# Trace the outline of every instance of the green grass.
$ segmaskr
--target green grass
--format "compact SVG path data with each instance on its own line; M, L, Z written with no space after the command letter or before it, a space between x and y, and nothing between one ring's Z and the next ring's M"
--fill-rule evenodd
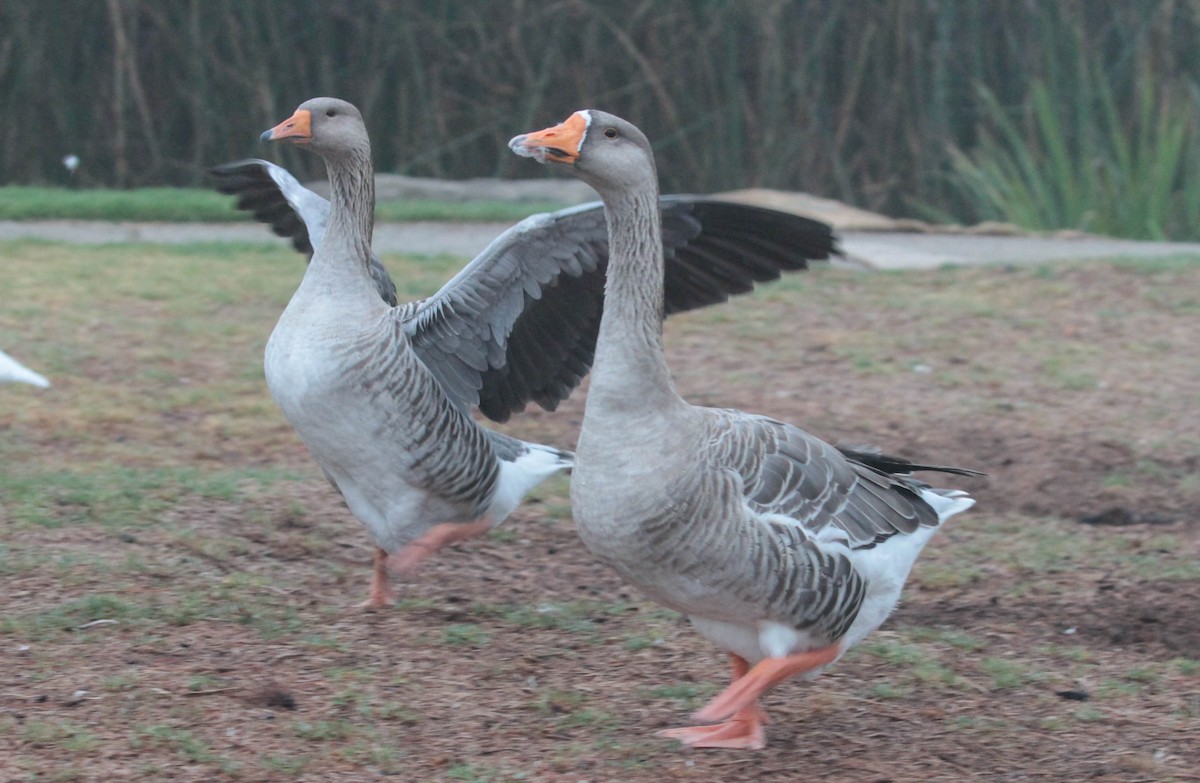
M59 748L71 754L88 754L96 750L101 740L90 730L74 722L64 721L51 723L39 720L34 720L26 723L23 728L24 740L33 745L46 748Z
M968 686L956 669L955 658L964 654L973 654L985 648L983 643L962 633L917 627L878 635L870 638L850 653L851 657L867 655L880 661L890 673L886 681L873 684L867 692L869 697L892 700L906 698L918 691L927 693L934 689L949 690L964 690Z
M648 696L657 699L669 700L678 703L682 708L691 710L700 707L704 701L715 695L718 691L720 686L714 682L695 683L687 682L681 682L656 686L648 691Z
M473 763L467 763L453 765L447 769L445 774L447 779L453 781L460 781L464 783L507 783L520 780L520 777L511 776L503 772L481 764Z
M889 664L900 666L909 666L917 664L924 660L926 656L925 651L919 646L882 636L869 640L860 645L861 651L876 657Z
M23 186L0 187L0 219L9 220L59 219L70 220L205 222L221 222L242 219L232 207L233 199L210 190L179 188L145 188L134 190L74 190L58 188Z
M252 220L251 216L235 208L235 199L212 190L193 188L146 188L131 190L92 189L86 190L25 186L0 186L0 220L81 220L159 222L227 222ZM561 209L565 204L549 201L526 202L486 201L452 202L417 200L413 201L379 201L375 218L380 222L429 221L515 221L536 213Z
M417 201L379 201L376 210L376 219L380 222L427 221L491 222L516 221L534 214L559 210L567 206L561 203L548 201L530 202L479 201L463 202Z
M875 684L869 692L872 698L884 700L898 700L905 699L911 696L914 690L913 686L909 685L900 685L889 682Z
M623 644L624 649L630 651L637 651L647 649L662 644L662 637L658 636L650 636L642 633L638 633L629 637Z
M297 775L303 772L311 763L311 758L307 755L290 755L284 756L268 755L261 758L260 765L271 772L286 775Z
M301 739L307 742L332 742L345 740L355 732L354 728L348 721L336 719L334 720L302 721L295 724L295 734Z
M217 757L209 744L187 729L168 725L154 725L144 727L137 732L131 743L136 750L144 746L169 748L187 761L197 764L208 764L218 761Z
M1034 675L1028 672L1025 666L1018 662L996 657L987 657L981 661L981 669L992 678L992 685L994 690L1005 690L1017 688L1035 679Z
M26 642L52 641L64 632L77 631L83 634L82 640L102 641L107 634L150 630L156 628L182 628L205 620L231 623L252 628L261 639L271 640L303 631L304 627L294 608L263 599L265 588L252 584L261 578L231 574L195 590L163 596L129 595L98 593L64 601L43 609L13 609L0 618L0 635ZM59 582L65 586L95 584L97 579L113 580L129 575L119 562L87 562L73 556L65 556L59 566ZM210 568L219 558L189 558L184 556L173 567L174 572ZM115 620L115 623L83 628L95 620ZM145 576L163 575L160 571ZM86 572L87 578L77 577Z
M909 634L914 640L939 642L965 652L978 652L986 648L986 643L970 633L958 629L940 628L925 628L915 627L909 629Z
M276 471L208 472L194 468L146 468L97 466L89 471L33 471L18 467L0 475L0 492L5 496L7 516L13 525L57 528L69 525L98 525L115 532L160 524L155 516L186 497L202 497L217 500L233 500L257 486L298 478L298 474Z
M618 614L625 610L624 604L608 605L590 601L547 602L536 605L507 605L475 604L473 611L483 616L499 617L509 623L518 627L541 629L555 629L581 635L594 640L601 626L595 619L600 616Z
M1200 675L1200 660L1188 658L1177 658L1172 662L1179 673L1188 676L1193 676Z
M23 615L13 612L8 613L0 622L0 635L9 634L19 638L35 640L49 638L53 632L67 631L95 620L125 618L135 614L139 609L120 596L98 594L63 602L46 611Z
M489 634L480 626L473 624L457 624L446 627L443 632L445 641L449 646L480 648L485 647L489 639Z

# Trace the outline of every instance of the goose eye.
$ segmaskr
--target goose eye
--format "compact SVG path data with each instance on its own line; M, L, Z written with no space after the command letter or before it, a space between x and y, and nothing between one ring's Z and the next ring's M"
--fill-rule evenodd
M606 138L613 139L617 138L618 132L616 128L610 127L604 130L604 135Z
M336 116L336 110L332 109L328 109L325 113L327 117L332 117Z

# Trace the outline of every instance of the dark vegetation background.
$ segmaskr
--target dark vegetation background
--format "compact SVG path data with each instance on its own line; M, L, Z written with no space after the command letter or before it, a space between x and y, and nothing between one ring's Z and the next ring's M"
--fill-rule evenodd
M526 0L42 0L0 0L0 184L62 183L64 154L83 158L77 181L90 186L202 185L210 164L261 152L256 136L310 96L331 93L355 102L368 118L379 170L449 178L532 175L504 147L513 134L551 123L584 106L602 107L635 120L655 140L665 190L703 192L750 186L805 190L896 215L935 216L964 221L992 218L1137 236L1200 237L1196 168L1200 3L1182 0L1071 1L946 0L628 0L537 2ZM304 176L318 175L316 160L289 152L285 162Z

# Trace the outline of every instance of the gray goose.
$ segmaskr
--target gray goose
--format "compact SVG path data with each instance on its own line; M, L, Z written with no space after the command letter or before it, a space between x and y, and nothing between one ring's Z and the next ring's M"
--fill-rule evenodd
M26 367L4 352L0 350L0 382L17 382L29 384L44 388L50 385L49 381L42 375Z
M581 539L592 553L655 600L688 616L696 630L732 656L733 683L692 717L717 724L673 729L661 733L695 747L763 748L765 714L756 702L772 687L794 675L814 676L882 623L896 605L904 581L923 546L943 521L974 504L962 491L934 489L908 475L915 470L974 471L918 465L869 453L840 450L789 424L746 412L691 406L676 391L664 357L661 329L663 268L654 159L647 138L627 120L588 109L549 129L515 137L509 145L518 154L560 166L598 190L604 202L610 237L608 275L601 326L572 479L572 508Z
M505 234L431 298L394 307L394 287L371 251L374 182L369 142L361 115L350 103L332 98L316 98L301 104L292 117L263 134L263 139L298 142L326 159L333 199L326 215L287 218L302 225L315 250L303 279L267 343L265 365L268 385L279 406L376 544L374 575L366 606L384 606L393 599L388 570L407 573L442 545L481 534L504 519L532 486L572 464L570 452L518 440L479 426L468 413L472 404L499 420L533 400L551 409L577 385L590 365L603 293L603 272L595 273L604 248L560 240L571 220L552 215L526 221ZM759 209L776 231L774 239L747 239L745 251L727 247L740 229L731 229L712 244L697 243L693 266L685 266L674 307L685 310L805 265L806 258L828 256L833 240L827 225ZM698 233L685 213L677 225ZM550 247L539 255L525 245ZM712 273L702 268L704 258L712 259Z

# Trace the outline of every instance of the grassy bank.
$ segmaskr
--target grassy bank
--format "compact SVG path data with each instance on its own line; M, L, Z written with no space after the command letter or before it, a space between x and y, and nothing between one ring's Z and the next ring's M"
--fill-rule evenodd
M147 188L132 190L86 189L81 190L41 187L10 186L0 188L0 220L87 220L161 222L219 222L252 220L251 216L234 208L235 199L210 190L191 188ZM531 214L561 208L561 204L550 202L515 203L498 201L460 202L425 201L380 201L377 205L377 221L388 222L424 220L439 221L507 221L518 220Z

